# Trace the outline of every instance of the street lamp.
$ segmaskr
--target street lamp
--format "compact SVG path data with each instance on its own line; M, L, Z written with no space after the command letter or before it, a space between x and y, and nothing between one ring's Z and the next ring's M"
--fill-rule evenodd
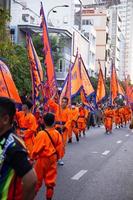
M57 12L53 9L58 8L62 7L60 8L69 7L69 5L59 5L57 6L56 6L50 9L47 15L47 21L48 23L48 19L51 12L52 12L56 13Z

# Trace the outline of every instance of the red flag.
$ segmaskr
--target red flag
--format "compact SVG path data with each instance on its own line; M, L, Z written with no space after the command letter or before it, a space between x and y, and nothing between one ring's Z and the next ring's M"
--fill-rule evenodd
M35 49L31 38L30 35L27 35L27 49L28 57L30 65L30 69L32 81L32 98L35 106L35 104L37 99L38 99L40 91L41 92L43 96L42 84L43 80L43 72L41 64Z
M106 94L105 85L103 74L101 67L100 61L99 63L99 70L98 81L96 95L96 101L97 103L103 100Z
M44 46L45 62L46 69L47 81L47 88L49 91L50 97L53 96L53 93L54 95L56 90L57 92L57 85L56 81L55 70L52 56L50 43L49 40L48 32L45 16L43 6L41 2L41 7L40 14L42 18L42 24L41 22L43 32L43 36L42 37Z
M21 103L21 98L20 100L19 94L13 80L10 72L8 68L5 63L0 60L0 96L8 97L13 99L16 103Z
M116 71L115 67L112 63L111 76L110 81L110 85L111 99L111 103L113 106L115 98L118 96L118 83Z

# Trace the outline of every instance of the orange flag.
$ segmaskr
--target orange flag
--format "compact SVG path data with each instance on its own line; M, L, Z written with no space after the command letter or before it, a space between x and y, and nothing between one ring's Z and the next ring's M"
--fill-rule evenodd
M101 67L100 61L99 63L99 70L98 81L96 95L96 103L100 102L104 99L106 94L105 85L103 74Z
M71 103L71 63L70 65L68 74L64 83L64 85L62 89L62 91L60 97L60 104L61 102L61 101L64 96L68 98L69 100L68 104L70 107Z
M125 96L125 92L121 84L118 82L118 94L123 95L121 96Z
M42 21L41 26L42 26L43 34L42 38L43 40L44 47L45 61L46 70L47 80L46 86L49 94L49 97L52 97L55 92L56 90L57 92L57 85L56 81L55 70L53 60L51 49L50 43L49 40L48 31L46 22L43 6L41 2L41 8L40 13Z
M74 63L71 69L71 97L73 97L77 94L78 94L82 86L82 84L81 73L79 63L78 53L77 53Z
M82 83L86 96L88 97L94 93L95 91L92 85L87 71L83 61L81 57L80 56L79 62L81 73Z
M116 71L115 67L112 63L111 76L110 81L110 85L111 99L111 103L113 106L115 98L118 96L118 83Z
M71 98L78 94L79 93L82 86L81 73L80 74L79 61L78 55L77 53L73 66L72 65L71 70L69 70L69 73L66 79L62 89L61 98L64 96L66 95L64 94L71 94Z
M128 84L127 83L126 90L126 94L128 103L133 103L133 86Z
M42 92L42 96L43 94L42 85L43 79L44 75L43 77L43 72L41 64L35 49L31 38L30 35L27 35L27 49L28 57L30 65L30 69L32 81L32 98L35 106L35 103L37 99L39 96L39 92Z
M21 103L21 99L20 99L18 91L15 85L10 72L8 68L5 63L0 60L0 96L8 97L12 99L17 103Z

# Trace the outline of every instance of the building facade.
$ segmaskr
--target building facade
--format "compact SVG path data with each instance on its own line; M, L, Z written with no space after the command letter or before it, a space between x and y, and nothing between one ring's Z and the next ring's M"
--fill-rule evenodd
M111 54L111 58L112 58L115 65L117 71L119 72L121 67L120 68L120 64L121 48L122 47L121 42L122 42L121 39L122 29L121 31L122 20L118 10L116 6L112 6L114 7L111 7L109 11L110 15L109 32L111 40L111 50L112 50Z
M95 62L96 60L95 68L95 72L98 73L99 67L98 61L100 60L102 68L106 76L109 72L109 64L110 50L110 46L108 34L109 29L108 28L108 22L109 18L108 17L108 13L106 9L97 9L91 8L93 9L88 8L90 9L83 9L82 12L82 24L85 31L86 33L87 31L87 25L91 23L94 27L96 32L96 53Z
M130 75L131 77L132 83L133 81L133 1L131 0L121 0L121 4L118 7L118 9L121 15L122 21L122 31L125 37L125 57L124 70L125 76L126 76Z

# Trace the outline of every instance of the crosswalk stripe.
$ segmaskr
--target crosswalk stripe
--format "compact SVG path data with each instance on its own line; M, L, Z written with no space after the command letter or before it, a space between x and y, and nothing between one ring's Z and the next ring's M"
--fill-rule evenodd
M80 170L80 171L70 179L74 180L78 180L86 173L87 173L88 170Z

